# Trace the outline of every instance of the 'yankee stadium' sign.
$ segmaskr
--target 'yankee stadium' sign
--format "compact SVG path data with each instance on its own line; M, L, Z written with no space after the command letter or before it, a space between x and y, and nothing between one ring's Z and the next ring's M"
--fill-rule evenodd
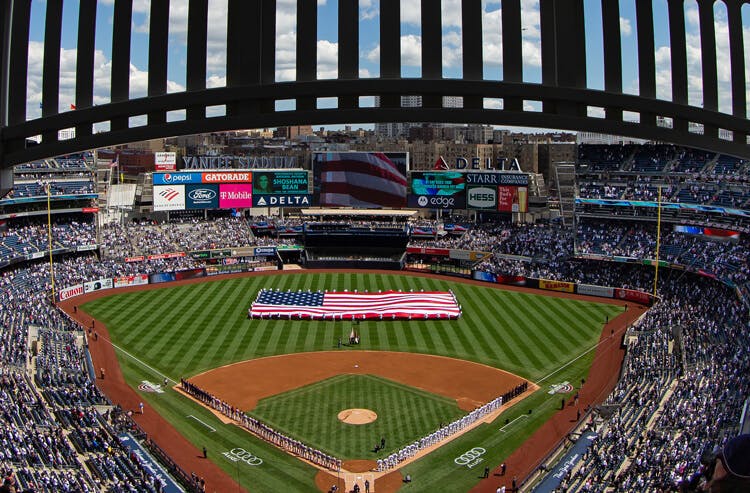
M183 169L279 169L300 168L297 156L183 156Z

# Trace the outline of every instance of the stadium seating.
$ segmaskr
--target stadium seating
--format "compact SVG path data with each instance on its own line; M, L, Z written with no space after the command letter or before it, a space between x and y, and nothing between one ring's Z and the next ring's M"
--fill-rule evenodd
M713 449L735 433L743 399L750 394L750 335L748 331L749 245L744 235L730 239L682 233L673 227L683 223L670 217L661 226L659 259L666 263L657 283L659 301L625 335L627 354L619 383L600 408L592 426L599 435L592 448L562 482L567 491L669 490L691 481L700 467L700 453ZM49 265L29 258L48 250L46 221L13 221L0 234L0 262L18 260L0 272L0 339L0 464L13 472L19 487L44 491L159 491L154 478L129 456L116 437L119 431L139 432L132 421L106 399L94 384L80 329L49 303ZM493 253L472 267L497 274L569 281L646 290L654 289L653 267L641 265L656 257L657 230L654 218L623 214L617 207L601 209L607 221L581 212L574 232L549 223L519 225L500 221L468 225L455 234L447 234L439 221L419 220L409 225L348 221L345 228L369 234L375 229L409 231L409 246L469 250ZM59 287L112 276L154 273L204 267L204 262L188 257L124 263L125 257L221 248L302 243L304 231L341 230L342 222L324 224L292 218L262 218L264 234L255 235L252 222L234 218L182 222L109 224L97 232L92 222L67 214L53 224L54 249L68 252L54 258L55 283ZM580 197L626 200L655 200L660 186L665 201L749 209L750 201L749 165L740 159L670 146L580 146L578 182ZM82 164L75 158L23 165L17 172L33 174L52 167L76 172ZM90 193L94 184L88 180L54 181L59 193ZM41 184L30 178L16 188L16 197L45 194ZM74 251L86 245L99 245L99 255ZM705 225L708 215L694 220ZM417 229L433 234L412 234Z

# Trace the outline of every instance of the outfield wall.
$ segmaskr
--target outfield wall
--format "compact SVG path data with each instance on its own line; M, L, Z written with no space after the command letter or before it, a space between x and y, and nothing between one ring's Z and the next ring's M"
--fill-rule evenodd
M472 274L472 279L491 283L518 286L542 290L584 295L612 299L617 299L649 306L653 305L656 299L653 295L642 291L585 284L573 283L573 282L531 278L527 277L499 274L485 271L475 270Z

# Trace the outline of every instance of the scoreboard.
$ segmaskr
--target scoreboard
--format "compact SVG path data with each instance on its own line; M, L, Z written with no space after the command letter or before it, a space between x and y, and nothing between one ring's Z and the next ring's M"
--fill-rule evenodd
M411 172L411 191L408 198L409 207L436 209L461 209L491 211L507 213L515 212L522 213L528 211L528 190L529 178L527 174L514 172L490 172L433 171L429 172Z
M171 211L205 209L232 209L257 207L296 206L296 207L309 206L312 198L309 192L309 174L306 170L261 171L231 170L223 171L153 173L152 177L153 181L153 211Z

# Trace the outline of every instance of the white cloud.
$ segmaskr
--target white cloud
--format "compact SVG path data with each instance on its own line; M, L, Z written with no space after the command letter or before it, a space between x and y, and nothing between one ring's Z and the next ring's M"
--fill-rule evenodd
M632 29L631 22L629 19L622 17L619 18L621 36L630 36L632 33Z

